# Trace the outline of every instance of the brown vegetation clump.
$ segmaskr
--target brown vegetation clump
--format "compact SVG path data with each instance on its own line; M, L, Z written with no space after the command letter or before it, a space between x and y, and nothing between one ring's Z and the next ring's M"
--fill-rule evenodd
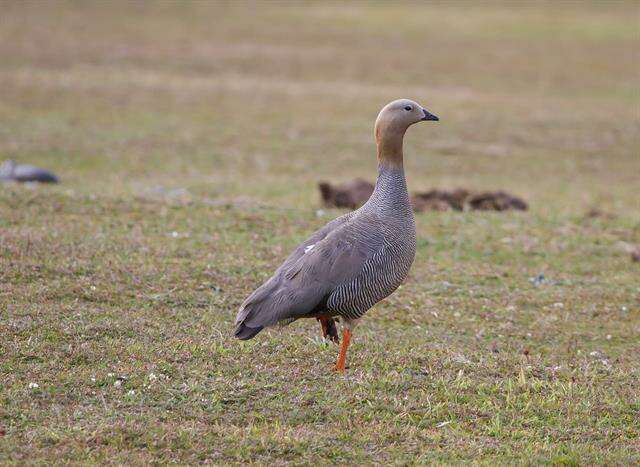
M359 178L353 180L339 185L333 185L328 182L320 182L318 185L323 203L327 207L331 207L357 209L365 203L371 195L374 189L374 185L366 180Z

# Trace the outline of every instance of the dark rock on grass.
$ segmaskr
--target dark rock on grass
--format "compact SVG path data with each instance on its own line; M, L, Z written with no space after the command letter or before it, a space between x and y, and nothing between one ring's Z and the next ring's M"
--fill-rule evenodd
M497 211L514 210L527 210L528 206L526 202L520 198L514 196L502 191L498 191L494 192L487 192L481 193L471 196L468 200L468 204L472 210L493 210Z
M323 203L327 207L331 207L357 209L365 203L371 195L374 189L374 185L362 179L358 178L349 182L338 185L333 185L328 182L320 182L318 185Z
M49 171L27 164L18 164L12 160L7 160L0 167L0 181L32 182L47 183L58 183L59 181L58 177Z

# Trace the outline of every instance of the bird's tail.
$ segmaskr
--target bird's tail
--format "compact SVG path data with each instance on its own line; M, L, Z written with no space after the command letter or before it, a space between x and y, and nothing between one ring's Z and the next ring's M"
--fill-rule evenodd
M248 298L245 301L241 306L236 317L235 324L235 337L241 340L247 340L252 338L260 332L265 326L270 325L264 319L260 319L260 305L262 302L262 296L254 297L257 291Z
M260 332L264 328L263 326L253 327L249 327L242 322L237 325L234 333L235 337L241 340L247 340L252 338Z
M279 290L280 276L274 276L250 295L241 305L235 320L235 337L242 340L251 339L266 327L273 326L277 324L287 324L297 319L296 310L300 308L301 304L306 304L309 300L303 293L309 294L309 288L303 289L298 296L286 288Z

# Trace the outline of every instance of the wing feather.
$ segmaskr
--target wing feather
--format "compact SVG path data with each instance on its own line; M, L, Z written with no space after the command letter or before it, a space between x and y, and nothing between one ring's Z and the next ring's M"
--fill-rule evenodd
M337 286L356 276L362 269L365 263L383 244L382 234L372 235L370 228L366 237L358 234L363 226L350 223L351 213L329 223L296 248L269 280L252 293L241 306L236 319L236 335L241 338L243 334L252 337L264 327L271 326L279 322L291 321L313 312L329 295Z

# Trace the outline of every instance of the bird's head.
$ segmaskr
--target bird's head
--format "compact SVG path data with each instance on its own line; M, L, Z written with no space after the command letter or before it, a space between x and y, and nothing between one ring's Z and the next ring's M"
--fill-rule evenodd
M387 104L380 112L376 120L376 128L384 131L399 132L404 133L408 127L415 123L422 121L437 121L440 119L429 112L416 102L408 99L398 99Z
M440 119L429 112L416 102L408 99L398 99L387 104L379 113L375 124L375 136L380 159L401 160L402 156L402 140L408 127L416 123L423 121L437 121Z

